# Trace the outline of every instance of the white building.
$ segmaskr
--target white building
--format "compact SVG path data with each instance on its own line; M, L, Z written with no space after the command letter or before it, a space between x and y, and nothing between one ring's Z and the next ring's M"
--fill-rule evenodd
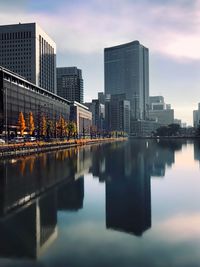
M8 25L4 25L0 26L0 66L4 67L22 76L33 83L51 92L56 93L56 45L52 39L35 23L30 23L24 24L18 23L20 24Z
M165 103L164 101L164 97L162 96L153 96L149 97L149 118L152 120L154 120L161 125L168 125L174 123L174 111L175 110L171 109L171 105Z

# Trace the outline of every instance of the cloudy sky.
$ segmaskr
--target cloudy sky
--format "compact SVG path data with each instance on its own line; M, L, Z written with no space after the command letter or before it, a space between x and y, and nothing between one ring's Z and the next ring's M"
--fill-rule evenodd
M97 91L104 91L103 58L103 48L135 40L139 40L143 45L149 48L150 56L150 95L164 95L166 103L171 103L175 111L175 117L190 124L192 123L192 110L196 108L199 101L200 103L200 0L56 0L0 0L0 24L9 24L21 22L38 22L43 29L52 37L57 44L57 66L77 66L83 70L85 97L85 102L97 97Z

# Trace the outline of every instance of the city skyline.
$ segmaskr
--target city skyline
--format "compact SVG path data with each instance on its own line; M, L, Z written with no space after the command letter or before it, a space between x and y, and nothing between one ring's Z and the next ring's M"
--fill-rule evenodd
M58 2L44 0L40 3L32 1L21 0L18 4L13 4L12 1L1 2L1 25L5 24L37 22L51 37L57 43L57 66L76 66L83 70L83 78L85 82L85 102L89 101L97 97L97 92L104 91L103 60L103 48L117 45L131 41L138 40L148 48L150 52L150 95L163 95L167 102L171 103L175 110L175 117L181 119L192 125L192 113L199 101L200 97L199 85L200 83L199 71L200 67L200 54L198 48L200 42L199 33L198 8L200 5L200 0L192 1L158 1L134 1L126 0L122 2L116 0L112 0L104 6L104 1L94 0L82 1L65 1L61 0Z

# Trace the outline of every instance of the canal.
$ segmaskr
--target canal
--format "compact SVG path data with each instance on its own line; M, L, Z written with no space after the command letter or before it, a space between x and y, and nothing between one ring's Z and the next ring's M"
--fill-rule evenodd
M7 267L51 266L60 267L149 267L196 267L200 265L200 141L174 140L132 140L128 141L94 145L22 157L16 159L0 160L0 266Z

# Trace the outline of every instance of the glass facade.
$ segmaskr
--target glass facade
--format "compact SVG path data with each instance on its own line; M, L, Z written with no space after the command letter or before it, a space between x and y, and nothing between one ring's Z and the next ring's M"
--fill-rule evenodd
M70 103L66 100L43 89L32 84L18 76L14 74L9 71L2 68L0 71L0 107L1 133L4 129L6 131L15 130L17 129L18 119L19 113L22 112L26 120L31 112L33 113L34 121L36 128L39 123L41 116L45 116L47 120L55 122L62 116L66 121L69 120L70 110Z
M57 94L62 97L70 101L75 101L81 103L83 103L83 86L82 71L79 69L75 67L65 67L61 68L57 68Z
M131 119L147 119L147 110L149 94L149 62L148 49L141 45L137 40L133 42L109 48L105 48L104 53L104 64L105 86L105 94L126 94L126 100L130 100L131 112Z

